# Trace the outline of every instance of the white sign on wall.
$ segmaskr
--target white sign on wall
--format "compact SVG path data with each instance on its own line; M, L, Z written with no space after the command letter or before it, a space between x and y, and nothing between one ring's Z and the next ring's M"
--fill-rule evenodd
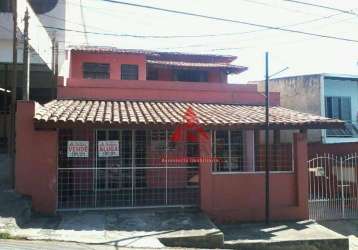
M72 158L84 157L88 157L89 147L89 142L87 141L68 141L67 144L67 157Z
M101 157L118 157L119 155L119 141L117 140L108 140L104 141L98 141L98 156Z

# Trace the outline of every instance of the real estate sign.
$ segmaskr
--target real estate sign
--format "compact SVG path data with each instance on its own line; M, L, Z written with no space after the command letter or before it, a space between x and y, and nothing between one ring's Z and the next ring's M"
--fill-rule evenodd
M81 157L85 158L88 157L89 147L89 142L87 141L68 141L67 144L67 157L72 158L76 158Z
M17 21L17 26L21 33L24 33L24 20L26 8L29 12L29 44L32 48L41 58L47 66L51 69L52 65L52 41L49 35L30 5L27 0L17 0L17 14L18 18Z
M101 157L118 157L119 155L119 141L117 140L108 140L104 141L98 141L98 156Z

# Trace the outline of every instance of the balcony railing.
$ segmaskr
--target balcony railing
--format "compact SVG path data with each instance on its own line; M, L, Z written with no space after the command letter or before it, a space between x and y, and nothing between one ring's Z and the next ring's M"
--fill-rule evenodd
M346 122L345 126L344 128L332 129L327 129L326 132L326 137L332 138L330 137L339 138L358 138L358 123L354 122Z

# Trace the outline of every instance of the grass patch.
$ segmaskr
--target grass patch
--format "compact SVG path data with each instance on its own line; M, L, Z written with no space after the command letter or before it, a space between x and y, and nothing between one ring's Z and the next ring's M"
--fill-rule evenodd
M10 234L11 233L5 232L0 232L0 239L11 239L12 238Z
M0 232L0 239L5 239L20 240L26 240L26 237L18 236L14 236L12 235L8 232Z

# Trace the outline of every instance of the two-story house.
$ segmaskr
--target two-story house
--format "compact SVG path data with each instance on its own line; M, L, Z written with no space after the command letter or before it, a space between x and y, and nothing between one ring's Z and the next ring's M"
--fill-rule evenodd
M18 102L17 121L16 166L16 190L31 197L35 211L47 213L66 210L165 207L197 207L218 221L237 220L264 220L265 172L264 128L265 120L264 95L257 91L257 85L227 84L227 75L242 73L246 68L231 63L237 58L232 56L134 50L104 47L74 47L67 52L68 76L58 83L58 98L43 105L32 102ZM341 121L303 113L279 107L279 94L271 92L270 125L270 145L271 195L272 219L304 219L308 217L308 193L306 129L337 128L343 125ZM279 136L285 131L295 131L290 140L282 142Z
M338 129L332 129L309 131L308 138L310 144L309 149L310 155L325 153L344 154L358 152L358 127L357 123L358 113L358 76L349 75L327 74L315 74L313 75L304 75L288 77L284 77L270 80L270 91L276 92L280 92L280 102L281 106L299 111L327 117L339 119L345 121L345 127ZM263 91L264 83L259 82L259 89Z

